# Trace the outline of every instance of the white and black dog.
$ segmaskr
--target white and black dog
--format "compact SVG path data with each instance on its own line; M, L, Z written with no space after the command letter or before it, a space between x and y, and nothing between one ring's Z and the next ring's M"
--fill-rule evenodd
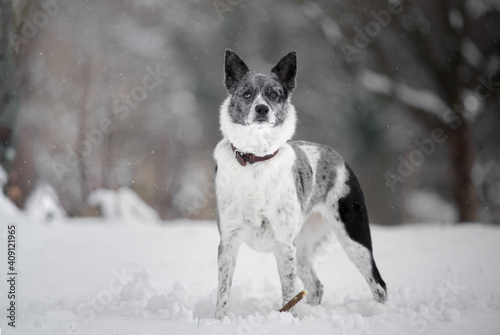
M311 304L320 304L324 288L313 267L315 255L321 245L328 242L333 231L350 259L360 271L368 283L376 301L384 303L387 299L386 285L377 268L373 255L368 216L363 194L355 175L339 154L329 147L311 142L291 141L296 125L296 112L291 102L291 94L295 86L296 68L296 52L290 52L278 62L269 75L251 73L241 58L231 50L225 50L225 85L229 93L220 110L220 121L223 138L215 148L216 176L217 223L220 235L218 254L218 294L215 315L219 319L227 314L229 294L239 246L244 242L256 250L275 253L281 283L283 304L289 301L296 293L296 275L300 278L308 291L307 302Z

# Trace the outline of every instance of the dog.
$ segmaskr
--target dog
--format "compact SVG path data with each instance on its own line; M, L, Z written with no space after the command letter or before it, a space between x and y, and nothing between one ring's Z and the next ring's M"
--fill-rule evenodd
M302 141L291 141L297 122L296 111L291 102L291 95L296 83L297 61L295 51L284 56L268 74L252 74L242 59L233 50L225 50L224 84L229 94L220 108L220 127L223 137L214 150L216 164L215 186L216 192L216 220L220 237L218 252L218 287L215 317L220 319L227 315L230 290L239 247L243 243L258 251L271 252L275 255L281 283L283 305L296 295L296 276L300 278L308 293L307 302L314 305L322 303L323 285L318 278L313 265L315 256L322 245L329 242L333 232L349 257L367 281L375 300L382 303L387 300L387 290L374 259L367 211L362 190L354 173L337 152L325 145ZM296 317L296 309L290 311Z

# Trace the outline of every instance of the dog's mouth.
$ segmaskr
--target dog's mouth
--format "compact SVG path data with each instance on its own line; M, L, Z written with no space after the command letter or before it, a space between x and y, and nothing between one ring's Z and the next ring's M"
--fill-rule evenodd
M253 125L258 127L259 128L267 128L274 127L275 123L273 122L271 122L267 119L256 119L252 122L247 123L247 125Z
M260 127L264 127L268 126L272 127L275 125L275 121L271 117L267 116L256 116L252 119L251 117L247 119L245 123L246 123L247 126L251 125L255 125Z
M267 116L265 117L256 117L254 121L254 123L269 123L269 120Z
M255 125L260 127L271 126L271 127L275 125L275 122L273 122L266 118L257 118L253 120L246 120L245 125L248 126Z

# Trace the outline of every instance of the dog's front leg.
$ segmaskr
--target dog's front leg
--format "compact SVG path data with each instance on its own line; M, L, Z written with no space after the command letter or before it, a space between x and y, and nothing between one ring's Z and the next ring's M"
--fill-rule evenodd
M233 241L221 241L218 250L218 291L215 315L216 319L222 319L227 313L227 307L231 285L235 267L236 259L239 247L240 246Z
M288 244L281 244L277 246L274 252L277 262L278 269L281 282L282 290L283 305L287 303L291 299L295 296L296 292L295 286L296 276L296 249L292 241ZM296 309L295 307L290 310L293 316L296 316Z

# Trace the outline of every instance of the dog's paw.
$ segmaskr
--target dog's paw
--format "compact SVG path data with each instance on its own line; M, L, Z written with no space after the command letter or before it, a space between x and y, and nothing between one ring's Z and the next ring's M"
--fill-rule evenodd
M227 312L228 311L225 304L223 307L217 307L215 313L215 318L224 322L224 320L229 320L232 314Z
M381 303L385 303L387 300L387 292L382 286L378 285L376 285L372 291L374 299L378 302Z
M296 318L297 316L297 306L296 308L295 306L291 308L289 312L292 316Z
M215 318L219 320L222 320L226 315L227 317L227 312L225 310L219 309L215 311Z
M307 303L311 305L318 305L320 304L322 299L323 291L322 284L321 287L317 289L310 292L309 293L306 298Z

